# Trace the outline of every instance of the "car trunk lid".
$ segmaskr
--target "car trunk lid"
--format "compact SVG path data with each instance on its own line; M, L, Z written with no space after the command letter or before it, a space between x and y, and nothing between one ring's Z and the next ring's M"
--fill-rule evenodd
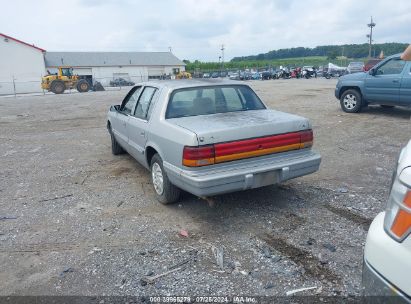
M194 116L169 119L170 122L193 132L197 135L199 145L205 145L254 138L300 131L310 129L310 124L308 119L299 116L278 111L264 109L266 110L258 110L222 113L207 115Z
M247 158L311 147L313 139L313 135L308 120L298 116L270 110L254 110L256 111L237 112L179 118L169 120L182 127L196 133L198 141L198 146L185 146L183 156L183 165L191 167L203 166Z

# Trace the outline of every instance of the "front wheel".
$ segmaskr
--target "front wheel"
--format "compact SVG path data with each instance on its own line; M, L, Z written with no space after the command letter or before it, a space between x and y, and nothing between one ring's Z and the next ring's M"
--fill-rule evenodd
M362 97L358 90L353 89L349 89L344 92L340 98L340 104L343 111L349 113L357 113L361 111L362 103Z
M159 154L155 154L151 161L151 175L156 197L159 202L163 204L169 204L177 202L180 196L181 190L170 182L165 171L163 167L163 162Z
M51 84L51 91L56 94L63 94L65 90L65 83L63 81L59 80L54 80Z
M115 137L111 129L108 131L110 132L111 140L112 153L113 155L117 155L124 154L125 152L125 150L120 146Z
M82 79L79 81L78 82L76 87L78 92L82 93L87 92L90 90L90 85L87 80Z

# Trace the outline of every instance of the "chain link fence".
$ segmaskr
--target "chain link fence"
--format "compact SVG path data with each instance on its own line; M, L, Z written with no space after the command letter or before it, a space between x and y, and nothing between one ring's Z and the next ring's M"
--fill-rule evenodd
M176 78L172 75L168 74L148 76L146 75L131 75L127 74L121 75L116 74L111 77L93 77L90 75L80 75L79 78L87 80L89 82L91 91L126 90L137 83L153 80L172 79ZM5 97L25 95L38 95L55 94L41 88L41 75L39 78L23 79L12 77L8 79L0 78L0 97ZM196 69L190 72L193 78L230 78L230 75L238 75L239 77L232 78L238 80L245 80L260 79L265 77L255 78L250 76L246 79L240 76L240 73L248 73L248 75L252 75L252 73L261 73L264 71L269 71L273 73L279 69L279 66L266 66L262 67L247 69L224 68L218 69ZM75 88L73 89L68 89L63 93L79 93ZM318 67L321 69L327 70L326 65ZM318 76L322 76L320 72Z
M154 80L163 79L169 79L174 78L170 75L155 76L133 75L129 75L121 77L101 77L81 76L78 78L87 80L89 82L91 91L120 90L128 89L132 86L137 83ZM0 97L7 97L27 95L38 95L55 94L41 88L41 76L39 79L25 80L17 79L19 78L10 77L10 79L0 79ZM63 93L79 93L75 88L73 89L68 89Z

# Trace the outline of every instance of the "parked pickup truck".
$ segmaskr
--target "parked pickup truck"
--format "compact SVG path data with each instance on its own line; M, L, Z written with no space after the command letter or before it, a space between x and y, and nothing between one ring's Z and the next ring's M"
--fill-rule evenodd
M362 108L368 106L368 104L377 104L383 107L406 106L411 107L411 62L407 62L400 59L400 54L388 57L379 63L367 72L356 73L347 75L340 77L335 89L335 97L340 100L340 104L343 111L351 113L360 112Z
M142 83L132 88L124 99L121 105L112 106L108 113L107 127L111 138L113 155L126 151L151 172L152 181L157 198L162 204L178 201L180 189L202 197L266 186L315 172L319 169L321 157L311 149L313 142L313 133L308 119L294 115L268 109L249 86L229 81L172 80L168 81Z

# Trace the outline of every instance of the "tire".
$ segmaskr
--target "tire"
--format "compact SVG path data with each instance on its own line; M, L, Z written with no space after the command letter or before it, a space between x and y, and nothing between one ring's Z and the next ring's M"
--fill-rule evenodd
M112 151L113 156L114 155L118 155L126 153L125 152L125 151L119 144L115 138L114 134L113 133L110 128L111 143Z
M359 91L355 89L351 89L344 91L340 98L340 104L343 111L349 113L357 113L361 111L362 107L362 97Z
M50 87L52 92L56 94L60 94L64 93L65 89L65 83L63 81L59 80L54 80L51 84L51 86Z
M163 162L159 154L155 154L152 158L150 167L151 171L151 176L155 194L158 201L163 204L169 204L177 202L181 194L181 190L170 182L163 168Z
M380 107L388 109L393 108L396 106L390 105L380 105Z
M81 93L88 92L90 89L90 85L86 80L82 79L78 81L76 87L77 91Z

